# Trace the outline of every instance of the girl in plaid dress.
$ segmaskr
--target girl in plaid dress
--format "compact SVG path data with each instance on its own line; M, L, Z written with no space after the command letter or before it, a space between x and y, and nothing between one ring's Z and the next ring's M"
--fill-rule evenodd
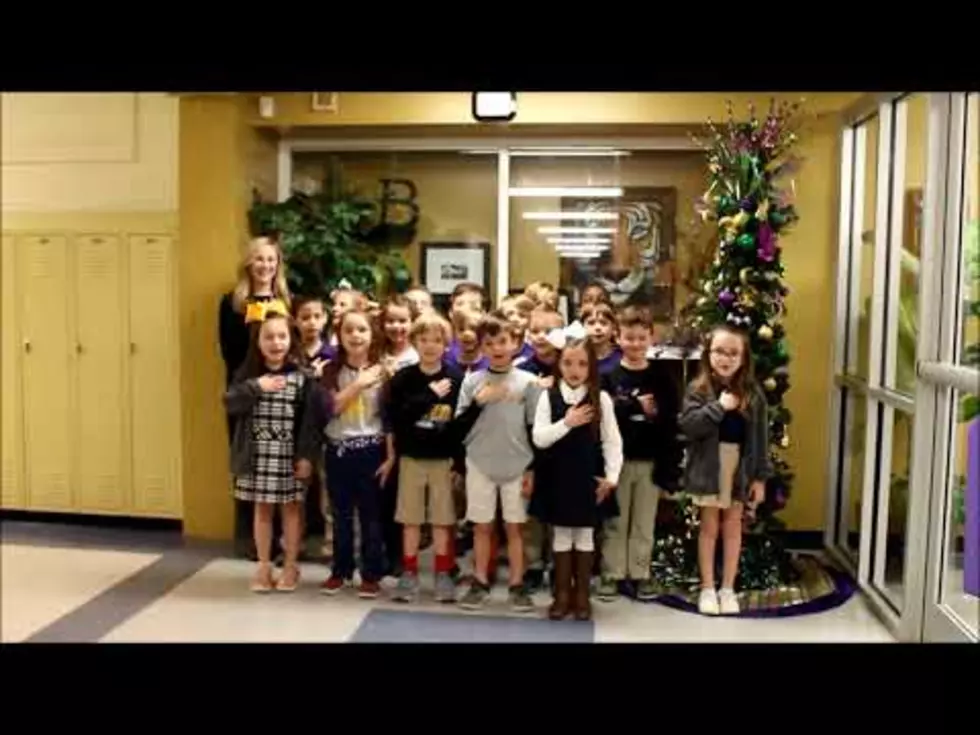
M235 478L234 498L255 504L253 530L258 557L258 567L251 590L259 592L296 590L299 579L298 558L302 526L302 506L305 496L305 483L311 476L320 451L323 421L322 394L314 378L301 370L298 343L293 337L291 318L277 310L269 310L262 321L253 325L248 356L225 395L228 414L236 420L231 453L231 468ZM285 559L282 577L274 581L270 562L275 506L281 507L285 541Z

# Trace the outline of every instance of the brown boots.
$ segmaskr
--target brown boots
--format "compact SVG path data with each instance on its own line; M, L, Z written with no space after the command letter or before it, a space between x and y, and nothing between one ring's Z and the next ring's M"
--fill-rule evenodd
M574 603L576 620L584 621L591 620L592 612L590 598L592 573L594 552L575 551L575 596Z
M554 588L554 600L548 611L549 618L553 620L562 620L572 612L576 620L586 621L591 619L590 587L593 558L593 552L569 551L571 552L555 552L554 557L555 583Z
M554 570L555 576L554 593L554 599L548 611L549 618L553 620L562 620L571 612L571 599L573 579L573 552L554 552Z

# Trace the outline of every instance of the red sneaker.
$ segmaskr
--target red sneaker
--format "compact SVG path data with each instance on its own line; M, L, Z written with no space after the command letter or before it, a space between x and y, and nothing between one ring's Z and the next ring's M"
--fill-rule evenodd
M333 595L339 592L345 585L345 581L339 577L331 576L321 584L321 593L328 595Z
M362 581L359 590L358 596L363 599L373 599L377 598L380 592L380 586L378 582L372 581Z

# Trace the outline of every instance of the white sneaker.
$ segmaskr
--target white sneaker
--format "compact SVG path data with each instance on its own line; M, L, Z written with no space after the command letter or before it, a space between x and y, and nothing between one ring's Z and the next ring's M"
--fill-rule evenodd
M724 615L737 615L740 611L739 601L736 595L732 589L726 589L724 588L719 591L718 597L719 601L720 613Z
M712 588L703 588L700 594L698 604L698 609L701 614L708 615L719 615L719 602L717 592Z

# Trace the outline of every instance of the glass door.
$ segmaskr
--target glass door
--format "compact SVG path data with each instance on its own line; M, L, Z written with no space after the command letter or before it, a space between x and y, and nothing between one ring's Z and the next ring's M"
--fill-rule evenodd
M946 94L948 167L945 172L946 196L941 206L943 240L924 269L924 318L930 326L920 342L918 405L922 413L918 427L928 439L916 445L917 481L922 483L928 532L922 589L923 605L921 636L924 641L977 642L980 635L980 403L980 240L980 94Z
M836 418L832 448L826 546L854 574L863 590L893 631L902 638L918 616L909 588L916 574L911 562L918 528L911 522L919 406L915 399L920 300L919 285L926 224L924 202L934 187L928 175L930 135L935 133L930 113L931 94L915 93L871 98L851 115L842 129L836 350L834 368L833 414Z

